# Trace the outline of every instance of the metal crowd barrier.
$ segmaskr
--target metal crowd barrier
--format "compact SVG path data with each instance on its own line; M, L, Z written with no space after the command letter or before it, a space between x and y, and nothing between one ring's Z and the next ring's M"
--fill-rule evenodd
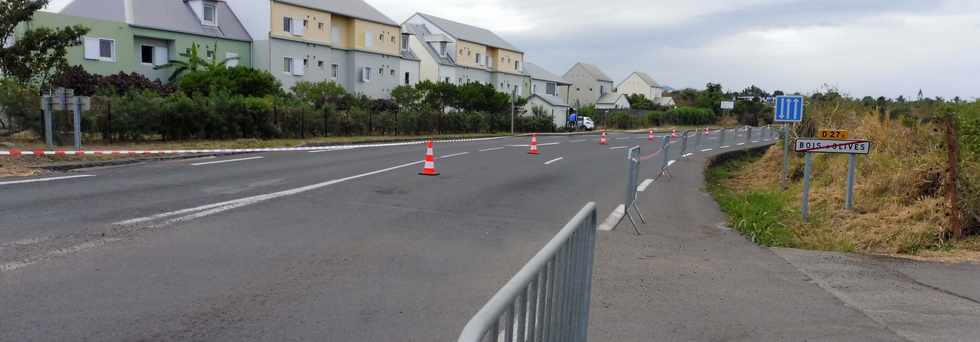
M593 264L597 226L597 216L595 202L590 202L583 208L509 281L477 312L465 326L459 338L458 342L583 342L587 340Z
M626 196L624 204L624 210L627 217L630 221L636 235L640 235L637 225L631 214L630 209L634 209L639 217L642 223L646 223L645 219L640 212L636 203L638 195L639 176L640 156L640 146L634 146L627 151L627 173Z

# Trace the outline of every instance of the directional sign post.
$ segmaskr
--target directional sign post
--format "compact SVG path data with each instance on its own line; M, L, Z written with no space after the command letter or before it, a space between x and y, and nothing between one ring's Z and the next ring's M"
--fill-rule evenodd
M789 148L789 128L787 123L795 123L802 122L804 111L804 98L801 96L777 96L775 101L774 118L774 122L783 124L784 154L782 181L783 188L785 189L787 185L788 170L789 160L788 162Z
M854 197L854 186L856 175L856 156L869 154L872 146L872 142L865 140L837 140L815 139L797 139L795 146L796 152L801 152L805 154L804 178L803 180L802 213L804 223L808 221L809 207L808 202L812 163L812 153L824 153L849 154L847 194L845 208L849 210L853 209Z

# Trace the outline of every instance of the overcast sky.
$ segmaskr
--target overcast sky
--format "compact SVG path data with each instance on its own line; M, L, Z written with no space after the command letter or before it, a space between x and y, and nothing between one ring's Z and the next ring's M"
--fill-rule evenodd
M688 87L703 88L706 82L719 82L727 89L740 89L753 83L767 90L814 92L827 84L853 96L914 96L921 87L926 96L962 97L966 99L980 96L980 0L579 0L366 0L399 23L415 12L423 12L490 29L525 51L527 61L538 64L560 75L578 61L595 63L618 82L635 70L647 72L661 83L677 88Z

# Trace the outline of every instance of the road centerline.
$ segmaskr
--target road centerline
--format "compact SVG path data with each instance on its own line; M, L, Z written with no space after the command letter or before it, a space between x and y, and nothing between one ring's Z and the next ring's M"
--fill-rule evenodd
M23 184L28 183L44 182L70 179L81 178L95 177L95 175L75 175L71 176L66 176L43 178L12 181L0 182L0 186L5 185Z
M548 161L543 164L545 165L549 165L553 163L557 162L564 159L564 157L559 157Z
M264 159L264 156L256 156L254 157L241 158L233 159L223 160L207 162L203 162L188 164L194 166L201 166L219 164L246 161L251 160Z

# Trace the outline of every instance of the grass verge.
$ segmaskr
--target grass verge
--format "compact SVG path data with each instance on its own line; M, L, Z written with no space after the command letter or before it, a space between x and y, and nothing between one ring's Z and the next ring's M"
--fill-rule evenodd
M730 225L735 229L756 243L770 247L795 247L799 245L797 238L792 231L784 222L788 214L789 209L785 204L789 199L784 193L769 191L758 191L754 190L739 192L726 186L726 182L732 178L734 174L759 157L749 152L739 152L709 168L706 174L708 190L714 197L722 209L730 218Z

